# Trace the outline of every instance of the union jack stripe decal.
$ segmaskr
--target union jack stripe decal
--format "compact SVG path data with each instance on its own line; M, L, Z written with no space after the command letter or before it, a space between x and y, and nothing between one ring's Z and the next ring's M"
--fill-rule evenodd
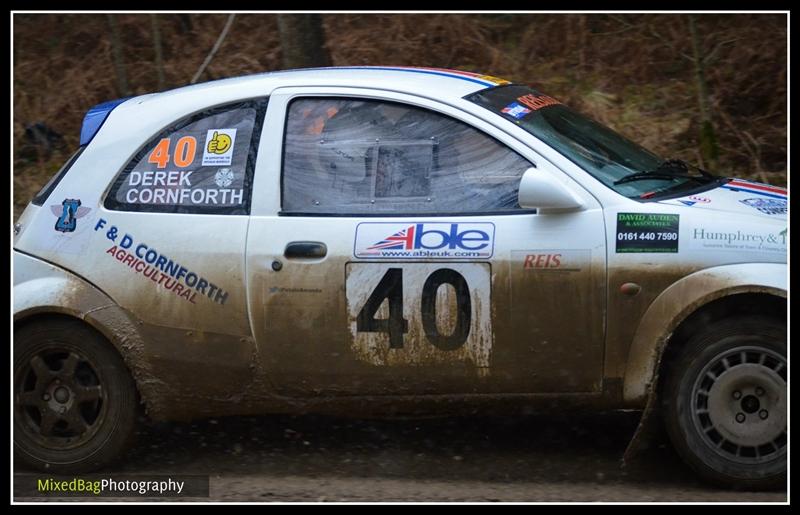
M415 235L415 224L408 227L367 248L367 250L403 250L412 249Z
M741 191L760 195L773 198L786 199L788 194L786 189L748 181L738 180L733 180L728 183L720 187L722 188L735 191Z

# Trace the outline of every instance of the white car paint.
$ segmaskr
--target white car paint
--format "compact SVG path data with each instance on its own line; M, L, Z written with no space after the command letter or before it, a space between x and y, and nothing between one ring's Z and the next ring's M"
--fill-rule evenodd
M583 207L573 212L449 217L444 222L454 224L492 223L493 255L480 257L480 263L450 265L469 275L482 308L475 308L475 335L460 358L479 368L487 368L495 330L533 342L511 378L526 393L601 393L604 378L627 379L623 363L641 314L609 317L620 282L641 280L642 272L689 267L700 269L747 263L778 263L748 274L748 286L787 290L784 274L788 246L786 214L780 211L785 194L764 185L740 183L737 191L725 186L695 196L658 202L638 202L615 193L565 157L519 127L462 98L497 83L472 76L407 69L349 68L272 73L218 81L130 99L114 109L88 147L42 208L29 204L19 221L22 230L14 236L14 248L85 278L121 306L135 312L145 325L187 334L185 348L202 344L198 334L211 334L230 344L230 360L250 359L249 339L256 341L252 353L258 356L277 388L302 388L307 374L318 373L320 388L349 393L379 391L402 384L402 378L329 374L349 358L335 353L311 356L311 339L352 333L352 318L359 302L387 266L354 252L360 217L280 217L282 135L287 105L293 98L324 95L390 100L437 111L486 132L533 163L546 163ZM249 215L143 213L109 210L102 205L114 177L150 138L179 119L215 106L269 96L254 172L252 205ZM116 248L127 234L135 246L142 243L214 282L227 295L223 304L212 295L186 296L144 276L135 260L126 264ZM617 253L619 214L678 214L677 251L656 254ZM509 277L515 270L539 259L528 257L556 253L567 257L576 291L563 288L564 283L533 269L523 283L495 283L495 276ZM15 315L38 303L45 306L53 292L35 296L24 260L14 262L21 279L15 283ZM297 240L326 242L327 257L308 260L283 259L286 245ZM55 231L56 211L66 199L80 199L82 210L74 232ZM437 265L418 263L397 265L408 271L409 292ZM358 356L376 364L371 349L380 342L356 335L351 342ZM625 396L639 403L648 374L636 374L636 384L625 386ZM471 391L485 391L481 378L469 373L452 383ZM424 223L425 217L371 217L369 223ZM558 361L580 357L584 367L566 374L556 366ZM506 299L507 310L496 311L484 304L488 297ZM418 352L379 362L417 364ZM573 324L548 326L556 309ZM668 330L674 319L666 317L649 334ZM305 301L302 295L326 295L327 304ZM440 363L444 355L433 353L427 363ZM437 305L447 306L446 292ZM736 283L736 277L727 276L726 284ZM444 387L452 378L431 385ZM309 346L296 351L297 341ZM280 260L282 272L273 268ZM741 202L761 198L765 202Z

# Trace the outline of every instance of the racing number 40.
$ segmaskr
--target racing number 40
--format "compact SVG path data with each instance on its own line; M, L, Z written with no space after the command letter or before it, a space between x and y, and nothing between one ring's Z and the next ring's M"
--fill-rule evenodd
M389 334L390 342L390 348L403 348L403 336L408 330L408 322L403 317L403 299L402 268L390 268L386 272L361 309L356 319L358 332L384 332ZM376 319L375 316L385 298L389 301L389 319Z
M440 350L448 351L460 348L468 339L471 323L471 299L468 285L464 277L455 270L444 268L435 271L428 276L422 288L421 305L422 326L429 342ZM375 288L356 317L356 327L359 332L383 332L389 334L390 348L403 348L403 335L408 332L408 321L403 318L403 285L401 268L389 268ZM449 335L440 334L437 326L436 297L439 288L446 284L452 286L456 293L457 319L453 332ZM385 299L389 301L389 319L378 319L374 317Z
M191 136L184 136L177 141L173 157L173 162L177 167L184 168L190 166L195 159L197 142L195 138ZM158 169L166 168L170 160L170 146L171 142L170 138L162 138L150 154L148 158L148 163L156 164Z

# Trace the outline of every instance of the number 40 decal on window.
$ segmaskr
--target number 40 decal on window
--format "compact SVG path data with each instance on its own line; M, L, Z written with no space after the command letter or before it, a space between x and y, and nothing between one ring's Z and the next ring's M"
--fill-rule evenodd
M175 166L181 168L190 166L194 161L196 153L197 142L195 137L190 136L184 136L177 140L174 149L174 153L170 156L171 138L162 138L150 154L148 158L149 163L156 164L158 169L162 169L167 167L171 156Z
M425 365L468 362L479 368L488 368L492 343L490 289L490 265L485 263L352 263L347 265L346 291L352 341L351 347L358 359L378 366Z

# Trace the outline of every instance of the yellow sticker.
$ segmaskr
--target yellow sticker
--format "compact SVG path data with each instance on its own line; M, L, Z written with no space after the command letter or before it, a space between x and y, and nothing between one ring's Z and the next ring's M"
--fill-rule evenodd
M215 131L212 138L208 141L207 150L209 153L218 154L223 154L227 152L230 148L232 143L231 137L229 135Z
M203 158L201 166L231 166L237 130L236 128L215 128L207 131Z
M504 85L511 84L511 82L507 80L495 77L488 75L483 75L478 77L478 79L484 80L488 81L493 82L498 85Z

